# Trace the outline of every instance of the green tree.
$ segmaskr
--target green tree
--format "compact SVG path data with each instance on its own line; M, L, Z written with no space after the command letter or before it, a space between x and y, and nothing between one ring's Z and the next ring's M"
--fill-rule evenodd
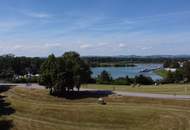
M190 80L190 61L186 62L185 62L183 66L183 71L184 77L188 79L189 82Z
M135 76L134 80L135 82L136 83L146 85L150 85L154 83L154 82L151 77L147 77L143 75L138 75L140 76Z
M102 71L100 75L98 75L97 79L97 83L104 84L110 84L112 82L112 78L110 74L106 71L104 71L106 70Z
M79 54L75 52L67 52L61 57L57 58L56 59L54 55L50 55L46 61L43 64L41 68L41 81L43 81L46 86L50 89L50 93L57 94L64 94L69 92L75 88L80 89L80 85L83 83L87 82L90 78L91 73L90 69L88 65L85 61L81 59Z
M46 61L42 64L41 69L41 75L40 82L45 85L46 85L47 88L50 89L50 94L53 94L54 85L56 84L57 76L58 68L57 61L54 55L52 54L53 55L49 55Z

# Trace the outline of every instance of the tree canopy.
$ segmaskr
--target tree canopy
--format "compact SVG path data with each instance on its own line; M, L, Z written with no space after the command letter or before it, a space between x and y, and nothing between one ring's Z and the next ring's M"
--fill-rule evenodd
M48 57L46 61L42 64L41 69L41 75L40 82L44 84L48 88L50 89L50 94L64 94L69 92L75 88L80 89L80 85L83 83L86 83L90 78L91 73L90 68L87 63L83 60L81 59L79 54L75 52L66 52L63 56L56 58L53 54Z
M112 78L111 74L104 70L103 70L100 75L98 75L97 79L97 83L102 84L111 84L112 82Z

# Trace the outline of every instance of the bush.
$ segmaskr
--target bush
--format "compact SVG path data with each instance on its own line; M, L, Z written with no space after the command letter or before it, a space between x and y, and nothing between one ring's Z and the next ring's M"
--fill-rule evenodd
M152 78L141 75L137 76L134 78L135 85L136 84L150 85L154 83L154 81L152 79Z
M96 82L100 84L111 84L112 83L112 79L111 74L110 75L107 71L103 70L105 71L102 71L100 75L98 75Z
M177 61L169 60L167 61L165 61L163 65L165 69L166 68L179 68L180 66L180 65Z
M111 84L118 85L129 85L133 82L132 81L128 76L124 77L120 77L112 81L114 82Z
M178 83L182 81L183 81L184 78L183 73L181 70L177 70L176 72L170 72L170 70L167 74L166 79L163 80L164 83Z

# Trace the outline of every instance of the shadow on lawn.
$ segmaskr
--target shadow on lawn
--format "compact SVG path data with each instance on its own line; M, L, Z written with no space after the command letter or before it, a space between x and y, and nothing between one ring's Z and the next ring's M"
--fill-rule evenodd
M81 91L72 91L67 94L63 95L65 96L62 96L68 99L74 99L72 100L77 99L92 98L95 98L106 97L112 94L113 94L113 92L109 90L83 90Z
M14 113L16 111L11 107L10 106L11 104L6 102L5 100L6 96L4 96L0 95L0 117L4 115L10 115ZM0 130L11 130L9 129L13 127L13 125L12 120L8 120L2 119L4 120L0 120ZM7 91L12 87L8 85L0 85L0 94Z

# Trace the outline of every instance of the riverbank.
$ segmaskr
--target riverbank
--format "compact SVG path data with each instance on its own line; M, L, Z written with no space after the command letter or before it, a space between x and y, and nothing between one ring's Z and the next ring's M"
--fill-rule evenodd
M154 70L154 72L155 73L160 76L164 78L166 78L168 73L166 70L162 69L158 69Z

